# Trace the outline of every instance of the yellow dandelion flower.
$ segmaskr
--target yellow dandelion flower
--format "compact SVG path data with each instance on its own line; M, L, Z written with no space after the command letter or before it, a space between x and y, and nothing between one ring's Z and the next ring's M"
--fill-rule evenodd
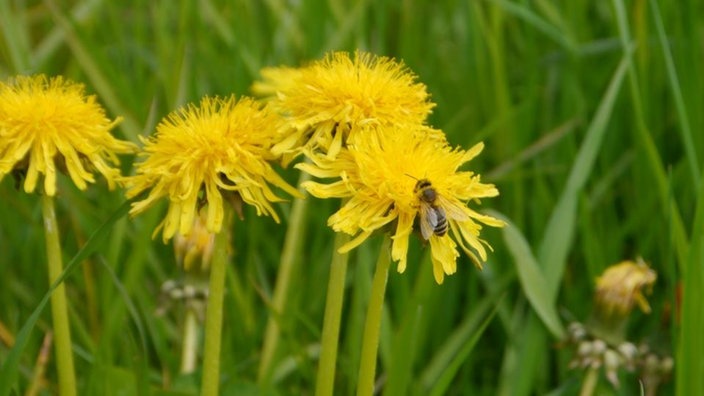
M643 293L643 290L650 290L657 278L657 274L642 261L639 258L638 262L628 261L624 261L607 268L601 276L597 278L595 298L598 306L608 315L626 316L630 312L636 303L644 313L650 313L650 307Z
M479 213L467 206L467 201L497 196L499 191L492 185L480 183L480 176L469 171L459 171L460 167L479 154L484 144L477 144L469 150L453 149L446 144L426 139L416 131L406 128L392 128L379 133L368 131L362 134L333 160L323 156L312 157L313 164L300 163L296 166L316 177L340 179L329 184L310 182L304 183L304 187L313 195L320 198L348 198L339 211L329 217L328 224L336 231L355 236L350 242L340 248L341 254L359 245L377 230L395 221L391 257L398 262L398 271L403 272L406 267L409 238L416 222L419 226L422 237L430 242L434 276L438 284L443 282L444 275L456 272L457 244L480 267L486 259L486 247L491 248L479 235L483 224L498 227L505 225L502 221Z
M43 75L30 76L19 76L6 82L0 82L0 180L11 171L24 176L24 191L30 193L35 190L40 174L43 174L44 193L53 197L56 192L56 176L57 170L67 173L78 188L84 190L88 183L94 183L93 170L103 175L112 189L121 172L111 165L120 165L116 153L127 153L136 151L136 146L131 143L118 140L109 132L121 119L110 121L94 96L86 96L83 85L57 77L49 78Z
M144 140L144 161L136 165L136 175L125 179L130 188L127 193L127 197L133 197L147 190L151 190L146 198L133 204L130 214L140 213L163 197L168 198L170 203L166 217L154 233L163 228L163 240L168 240L177 232L184 235L189 234L199 205L207 201L206 229L215 233L220 231L223 220L223 193L235 193L245 202L255 207L258 215L271 215L278 223L278 217L270 203L282 200L269 188L269 183L282 189L293 195L298 195L297 191L283 180L272 168L268 161L275 159L270 150L272 145L277 141L279 116L269 111L250 98L242 98L238 101L232 96L226 99L205 97L198 106L191 105L171 113L158 125L155 136Z
M285 117L292 130L285 139L273 148L275 153L295 153L298 147L321 148L333 159L345 143L351 143L358 130L369 130L369 126L381 127L424 124L434 105L430 100L425 85L416 81L416 76L402 64L392 59L357 51L352 58L347 52L332 52L322 59L300 68L267 68L262 70L263 81L255 83L252 89L256 94L270 97L269 105ZM427 127L428 135L443 140L442 132Z

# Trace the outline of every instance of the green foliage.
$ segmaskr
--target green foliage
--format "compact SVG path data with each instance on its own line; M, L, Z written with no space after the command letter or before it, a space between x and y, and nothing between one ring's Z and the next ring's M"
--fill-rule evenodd
M138 144L169 111L207 95L246 95L262 66L301 65L331 50L361 49L402 59L428 87L436 104L430 123L444 130L452 143L466 148L483 139L487 147L470 167L499 188L501 196L481 203L511 220L510 229L482 231L494 249L483 271L477 271L467 257L460 257L457 273L435 285L430 262L420 240L412 241L407 272L399 274L391 267L382 322L377 375L383 394L577 394L582 373L566 367L572 354L556 337L572 319L587 320L591 306L594 279L610 264L641 256L658 272L649 315L634 312L628 333L632 342L649 341L676 358L675 373L660 391L685 395L702 394L704 314L699 305L704 284L704 189L700 180L704 155L701 33L704 23L698 2L634 1L389 1L137 1L76 0L71 2L0 0L0 78L29 73L61 74L83 83L107 107L110 117L125 117L116 134ZM161 316L160 286L167 280L181 278L171 247L150 238L164 211L162 206L134 219L126 217L123 190L109 191L102 180L82 193L63 177L57 201L79 390L80 394L196 395L201 374L179 375L183 307L176 302ZM257 382L259 359L291 205L288 201L277 206L282 225L245 208L245 220L234 225L234 262L227 270L221 369L222 394L313 394L333 237L325 221L339 203L313 200L305 215L304 248L298 253L284 312L276 316L281 330L271 377ZM45 306L48 289L39 197L18 192L10 176L0 181L0 327L14 337L14 348L0 337L0 396L27 390L51 319ZM334 394L353 394L358 372L362 331L379 239L373 239L350 254ZM618 394L636 394L640 388L633 374L624 374L616 391L601 377L599 389ZM46 385L53 391L57 381L52 358L46 367ZM297 170L281 170L290 184L299 180ZM130 174L133 158L125 158L124 172Z

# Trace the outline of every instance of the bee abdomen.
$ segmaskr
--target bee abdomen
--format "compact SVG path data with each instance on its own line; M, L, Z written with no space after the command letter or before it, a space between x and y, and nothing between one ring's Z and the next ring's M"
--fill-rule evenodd
M448 228L448 224L446 216L444 210L440 207L433 207L434 210L437 216L437 222L433 230L435 235L440 236L444 236L447 232Z

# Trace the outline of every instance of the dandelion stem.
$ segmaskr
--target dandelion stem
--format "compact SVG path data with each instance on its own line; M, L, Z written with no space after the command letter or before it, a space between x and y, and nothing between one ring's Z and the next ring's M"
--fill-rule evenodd
M198 351L198 321L197 316L193 308L187 307L184 320L180 373L185 374L190 374L194 372L196 368Z
M365 396L373 394L381 322L383 306L390 262L390 237L386 234L381 246L372 283L371 293L365 323L362 346L357 392L357 396Z
M579 396L589 396L593 395L598 381L598 370L591 366L584 377L580 391Z
M76 395L76 384L74 364L72 354L71 339L67 304L65 286L63 282L56 287L51 296L52 317L56 351L56 366L57 366L60 395L65 396L71 396ZM63 270L61 251L53 197L42 193L42 205L46 243L46 249L48 265L49 284L52 285L60 276Z
M294 267L296 264L304 237L305 225L305 216L306 215L309 199L296 199L292 207L282 252L275 286L271 302L271 310L272 314L268 317L258 374L258 380L262 382L268 378L279 341L281 316L285 309L285 304L288 298L288 293ZM310 174L301 171L298 185L310 179Z
M228 261L228 250L230 226L230 211L228 205L224 205L225 211L222 229L215 237L213 256L210 271L209 294L206 314L202 385L201 396L217 396L219 387L220 359L223 313L223 308L226 268Z
M321 347L316 386L316 396L328 396L333 394L340 323L341 318L348 258L348 253L342 254L336 251L349 240L349 235L342 233L336 233L331 263L322 333Z

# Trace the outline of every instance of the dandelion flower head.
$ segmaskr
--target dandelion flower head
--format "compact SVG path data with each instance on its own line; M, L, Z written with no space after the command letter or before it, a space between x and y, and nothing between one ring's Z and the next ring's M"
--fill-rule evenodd
M300 68L267 68L262 70L263 81L255 83L252 89L256 94L269 97L269 106L285 117L292 132L281 142L274 147L275 152L280 153L296 151L296 147L320 148L334 159L342 146L352 142L358 132L372 126L381 127L411 125L424 125L434 105L430 100L424 84L416 81L417 77L402 64L390 58L377 56L357 50L352 57L346 52L335 52L327 54L323 59ZM427 127L433 137L443 139L441 132Z
M155 232L163 228L163 238L165 242L177 232L183 235L189 234L199 207L207 202L206 229L217 234L221 229L224 215L223 194L234 193L243 201L255 207L258 215L271 215L278 223L278 217L270 203L282 200L270 189L269 184L279 187L293 195L299 194L275 172L268 161L275 159L270 149L277 139L279 116L269 111L250 98L241 98L237 101L231 96L227 98L204 97L197 107L191 104L168 115L157 127L155 136L144 139L143 162L136 164L136 174L125 181L130 188L126 196L133 197L149 189L149 195L144 199L134 203L130 213L134 215L143 211L164 196L169 200L169 207L165 218Z
M650 290L657 279L657 274L640 259L636 262L627 260L611 266L607 268L601 276L597 278L596 285L596 301L599 306L608 313L625 316L630 312L636 303L644 313L649 313L651 309L643 293L644 290Z
M329 218L328 223L334 230L354 236L350 242L340 248L341 252L349 251L363 242L376 230L394 222L395 228L392 237L392 259L398 262L398 271L403 272L406 268L409 237L416 224L424 222L422 204L417 187L419 180L428 180L438 197L434 204L445 211L449 229L442 235L428 235L433 265L433 272L437 283L443 283L444 275L456 272L457 244L480 267L487 257L485 249L491 247L479 237L482 224L499 227L504 225L502 221L479 213L467 206L467 201L497 196L499 191L492 185L481 183L480 175L458 169L482 151L483 144L477 144L469 150L454 149L438 141L425 139L422 133L406 128L392 128L378 133L371 131L359 135L355 142L340 152L335 160L322 155L313 158L311 164L301 163L297 167L319 178L340 178L328 184L313 182L304 183L304 187L313 195L320 198L348 198L339 211Z
M85 94L83 85L57 77L49 78L44 75L18 76L6 82L0 82L0 180L12 171L24 175L24 191L31 194L35 189L41 173L43 177L43 192L50 196L56 195L56 178L57 170L68 174L80 191L86 189L88 183L94 183L93 170L103 175L112 189L120 176L119 161L116 154L135 152L136 146L131 143L119 140L112 136L110 131L121 119L109 120L103 108L98 104L95 96Z

